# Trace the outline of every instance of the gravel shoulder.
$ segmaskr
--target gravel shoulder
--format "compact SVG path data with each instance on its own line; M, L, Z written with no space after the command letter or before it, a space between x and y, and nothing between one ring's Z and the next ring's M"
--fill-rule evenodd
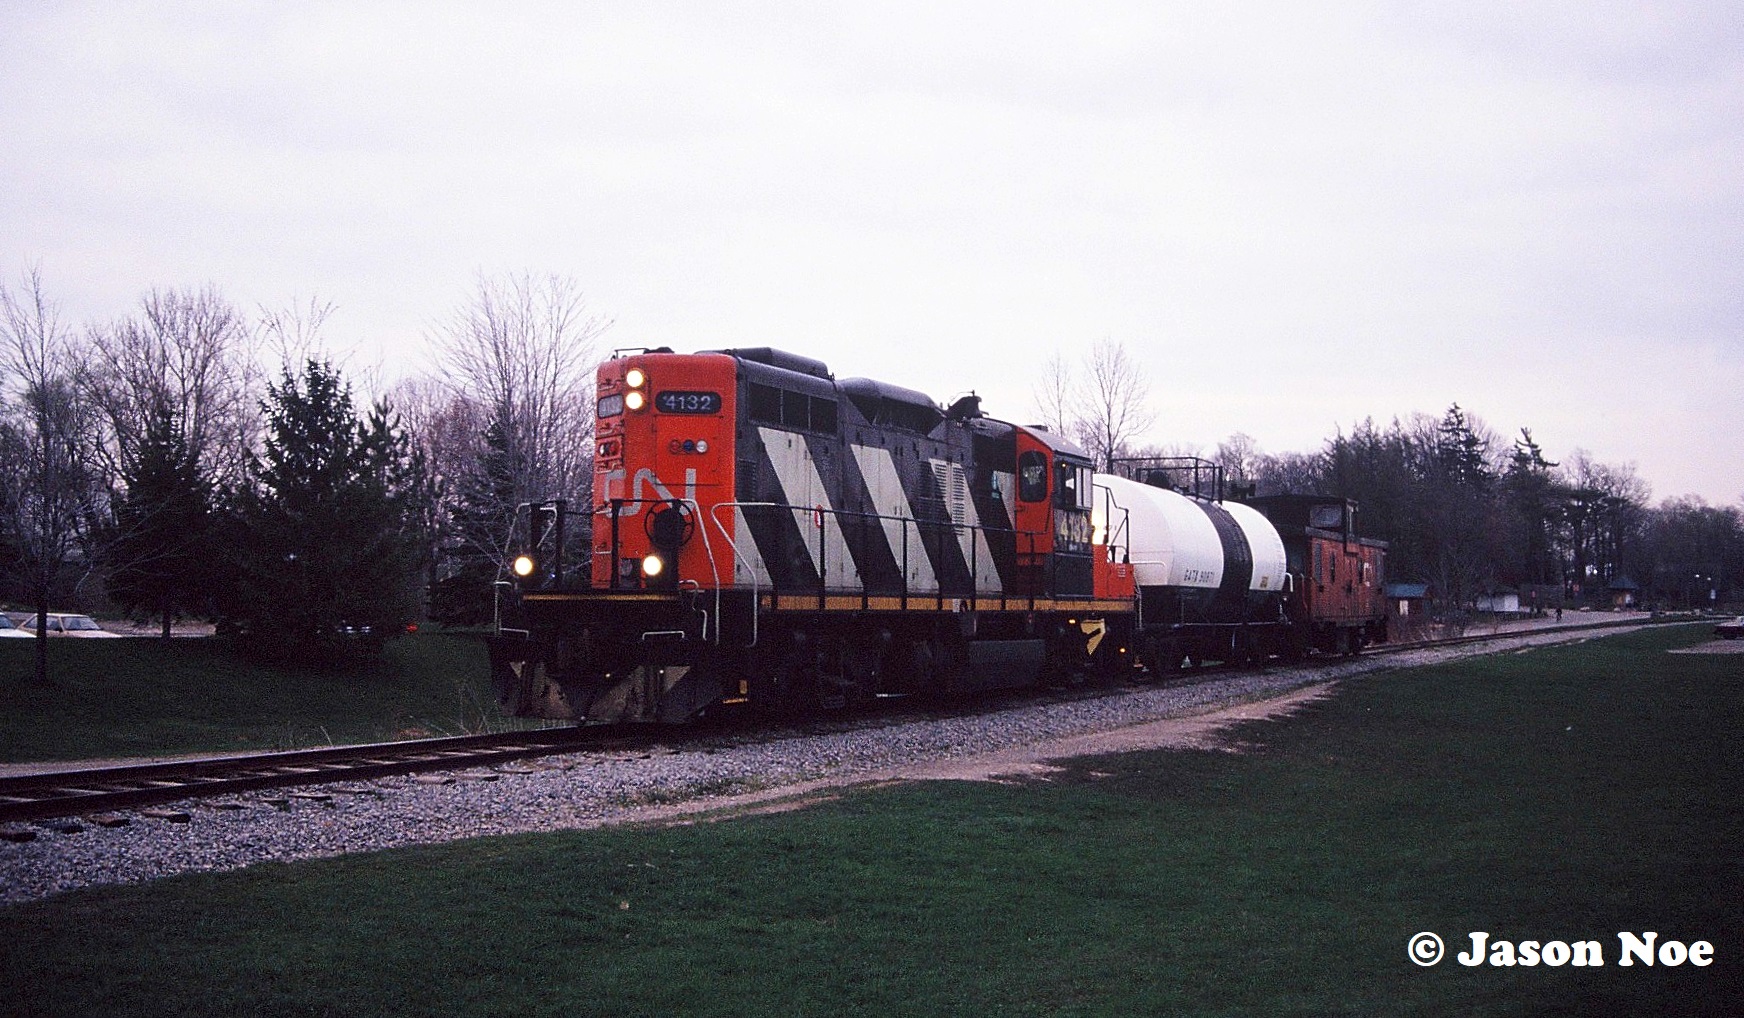
M872 725L822 734L760 737L735 746L567 754L488 772L403 777L265 793L220 803L197 801L179 804L180 820L126 813L124 826L50 821L28 826L34 841L0 841L0 903L22 902L89 885L141 882L181 873L229 870L268 861L290 861L492 835L590 828L623 823L668 823L798 807L851 786L914 780L1005 780L1045 775L1052 760L1141 749L1219 747L1222 730L1237 722L1290 712L1319 697L1335 694L1338 681L1357 675L1614 634L1628 630L1572 631L1549 628L1512 636L1507 642L1437 648L1253 672L1213 673L1200 680L1120 690L1107 696L1002 708L971 716Z

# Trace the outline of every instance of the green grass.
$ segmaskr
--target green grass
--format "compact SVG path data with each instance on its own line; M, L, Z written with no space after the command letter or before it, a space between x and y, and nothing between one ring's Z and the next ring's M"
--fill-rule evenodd
M366 670L325 673L267 667L234 653L225 641L213 639L50 640L51 683L45 687L32 682L34 644L23 640L0 640L0 762L126 757L184 752L289 748L480 730L508 725L490 694L484 647L474 637L426 632L391 641L382 660Z
M1743 1013L1744 827L1736 801L1743 773L1744 659L1664 654L1698 635L1685 628L1355 680L1294 718L1249 724L1238 734L1255 752L1149 752L1079 762L1058 780L1023 785L929 784L862 790L802 811L686 827L625 829L500 838L82 892L0 910L0 1010L34 1014L1097 1015L1562 1014ZM1463 968L1452 959L1473 929L1510 939L1601 940L1606 968ZM1617 968L1617 932L1714 942L1712 968ZM1407 960L1406 940L1425 929L1448 940L1448 959L1426 970Z

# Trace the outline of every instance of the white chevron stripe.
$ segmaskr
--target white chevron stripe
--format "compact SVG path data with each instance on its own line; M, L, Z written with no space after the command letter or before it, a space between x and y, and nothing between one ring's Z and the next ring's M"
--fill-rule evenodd
M825 486L803 435L760 427L758 431L788 503L794 506L794 516L808 558L815 570L818 566L818 523L812 507L833 508L836 503ZM822 512L824 562L827 587L831 589L860 589L861 578L849 552L839 518L829 512Z
M894 559L900 569L903 563L905 532L907 548L907 587L910 593L936 593L940 587L930 559L922 545L918 529L911 523L905 528L901 520L914 521L913 510L900 481L890 452L885 448L859 445L850 445L871 498L874 511L884 518L881 522Z

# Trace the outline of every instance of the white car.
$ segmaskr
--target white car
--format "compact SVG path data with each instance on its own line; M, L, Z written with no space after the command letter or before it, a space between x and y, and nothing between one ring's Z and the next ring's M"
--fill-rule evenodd
M47 630L48 636L59 636L89 638L120 638L119 634L111 633L104 630L89 616L73 614L47 614ZM26 629L34 631L33 624L27 624Z
M32 638L34 634L18 627L7 615L0 613L0 638Z

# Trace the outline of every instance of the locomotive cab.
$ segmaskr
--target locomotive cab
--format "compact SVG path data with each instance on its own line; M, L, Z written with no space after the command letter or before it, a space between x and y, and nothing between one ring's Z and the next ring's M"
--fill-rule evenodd
M1024 428L1017 432L1017 502L1015 511L1020 589L1027 593L1046 593L1058 596L1089 596L1095 593L1093 551L1094 475L1089 457L1075 445L1040 428Z

